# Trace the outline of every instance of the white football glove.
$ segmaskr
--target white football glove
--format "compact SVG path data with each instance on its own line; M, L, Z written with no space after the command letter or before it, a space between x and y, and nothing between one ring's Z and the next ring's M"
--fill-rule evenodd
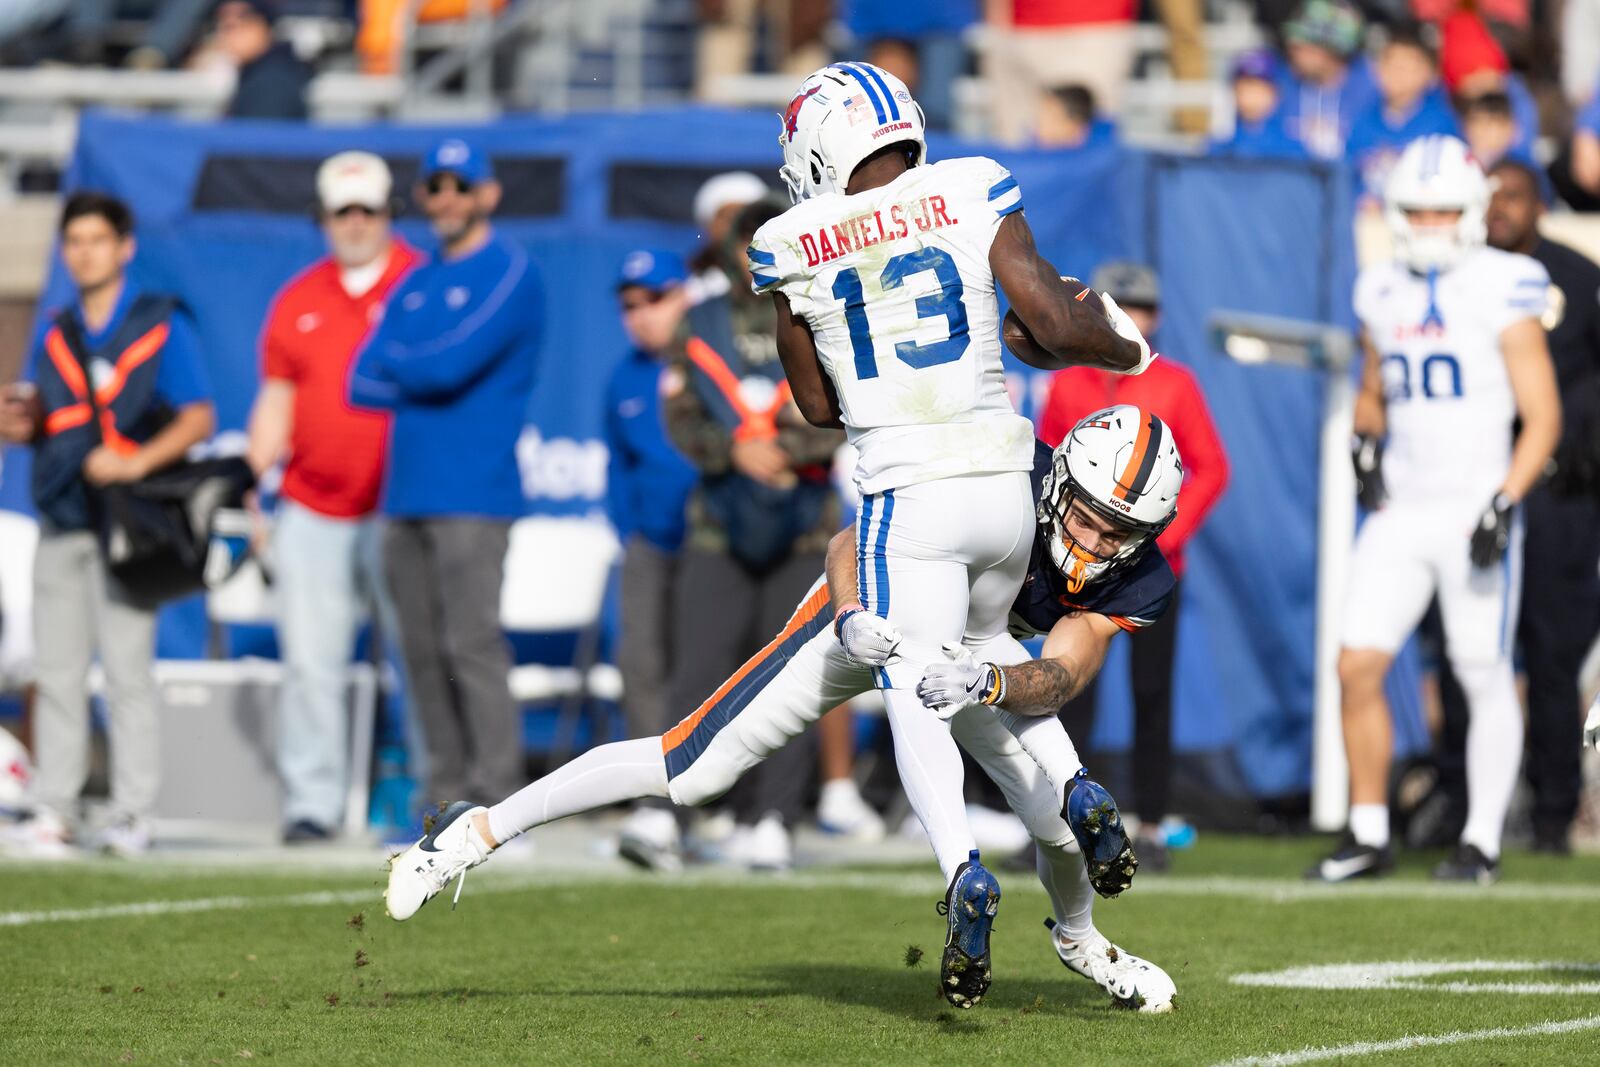
M949 662L932 662L926 669L916 688L917 694L925 706L934 711L940 719L947 721L964 708L980 701L984 693L992 689L994 668L991 664L975 662L969 650L960 643L942 645L942 649Z
M1149 344L1131 318L1114 300L1107 292L1099 295L1115 331L1118 335L1137 344L1142 357L1136 367L1123 371L1115 372L1131 376L1141 374L1156 359L1156 353L1152 352Z
M1584 732L1584 743L1600 752L1600 696L1595 701L1591 706L1588 714Z
M861 608L847 610L835 627L836 636L846 656L852 663L862 667L879 668L898 662L901 658L898 649L902 639L899 633L886 618Z

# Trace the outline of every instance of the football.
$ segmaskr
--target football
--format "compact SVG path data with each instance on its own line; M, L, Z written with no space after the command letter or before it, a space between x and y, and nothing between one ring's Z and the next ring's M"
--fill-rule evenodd
M1051 370L1061 368L1063 364L1038 344L1027 327L1013 309L1008 309L1002 322L1002 337L1007 349L1021 361L1035 368ZM1101 296L1079 279L1071 276L1062 276L1062 280L1072 289L1075 299L1103 314L1105 309Z

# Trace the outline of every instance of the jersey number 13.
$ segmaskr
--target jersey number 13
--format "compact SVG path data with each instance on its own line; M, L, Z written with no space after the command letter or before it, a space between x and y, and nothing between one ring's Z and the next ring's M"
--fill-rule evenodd
M948 325L948 336L942 340L926 343L904 341L894 344L895 357L916 370L957 361L970 343L966 312L963 301L964 289L956 264L947 252L937 247L926 246L888 259L878 283L883 290L898 289L909 275L924 271L933 271L941 287L939 291L916 298L918 319L944 317ZM832 289L832 295L844 302L857 379L878 378L879 372L859 271L854 266L838 273Z

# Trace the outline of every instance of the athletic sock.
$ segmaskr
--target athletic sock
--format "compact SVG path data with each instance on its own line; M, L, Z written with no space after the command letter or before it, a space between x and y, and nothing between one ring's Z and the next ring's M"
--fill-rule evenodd
M1468 702L1470 716L1466 744L1468 811L1461 842L1474 845L1491 861L1499 858L1505 820L1520 771L1524 734L1524 725L1510 662L1503 660L1490 665L1455 667Z
M1064 803L1065 791L1074 776L1083 768L1083 764L1064 726L1056 716L1025 716L996 708L994 714L1041 769L1054 789L1059 806Z
M601 745L530 784L489 809L488 817L491 834L501 845L535 826L612 804L648 797L669 797L660 736Z
M1049 896L1059 932L1069 941L1078 941L1093 932L1092 914L1094 894L1081 853L1065 846L1036 842L1036 864L1040 880Z
M1390 824L1387 804L1353 804L1350 809L1349 824L1350 832L1358 844L1380 849L1388 846L1390 839Z
M958 867L969 858L969 853L977 847L967 820L963 791L964 769L960 753L947 725L930 712L913 692L902 690L882 690L894 741L895 755L903 789L928 836L947 885L953 880Z

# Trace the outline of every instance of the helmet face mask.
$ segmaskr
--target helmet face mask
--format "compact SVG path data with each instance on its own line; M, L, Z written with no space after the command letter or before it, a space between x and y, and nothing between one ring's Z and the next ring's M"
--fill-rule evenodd
M1491 189L1487 178L1463 141L1453 137L1436 135L1416 139L1405 149L1390 175L1385 190L1385 218L1394 240L1396 257L1416 272L1448 271L1486 241L1486 212Z
M1081 421L1054 452L1037 507L1037 519L1045 528L1051 561L1065 578L1069 593L1077 593L1088 583L1137 561L1173 520L1183 469L1170 433L1160 419L1129 404L1094 413Z
M802 84L784 112L779 138L785 161L779 172L794 202L831 193L844 193L853 172L866 158L890 146L906 146L914 167L925 160L925 121L921 110L902 81L880 68L859 61L833 64L813 73Z

